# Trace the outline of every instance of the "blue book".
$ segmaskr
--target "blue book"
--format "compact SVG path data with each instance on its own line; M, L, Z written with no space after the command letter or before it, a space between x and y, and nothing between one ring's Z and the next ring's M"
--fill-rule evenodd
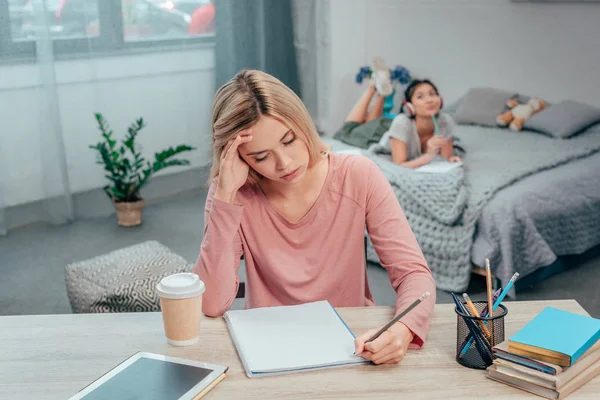
M567 367L575 363L600 337L600 320L547 306L543 311L509 339L508 350L511 353Z

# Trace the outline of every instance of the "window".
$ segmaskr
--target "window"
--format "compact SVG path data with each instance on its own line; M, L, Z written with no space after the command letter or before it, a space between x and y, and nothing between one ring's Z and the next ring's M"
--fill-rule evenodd
M214 21L215 11L211 0L0 0L0 55L2 59L27 56L34 57L36 40L49 36L52 40L55 54L64 54L94 50L117 50L163 45L212 41L214 37Z
M95 1L81 0L45 0L45 5L42 1L30 0L9 0L9 16L11 23L11 37L13 41L34 41L39 30L47 27L52 39L86 38L92 21L98 20L98 6ZM97 32L90 36L98 36Z
M191 37L214 33L214 7L209 0L200 1L196 0L155 0L151 1L129 0L122 0L123 16L123 29L125 41L129 42L150 39L167 39Z

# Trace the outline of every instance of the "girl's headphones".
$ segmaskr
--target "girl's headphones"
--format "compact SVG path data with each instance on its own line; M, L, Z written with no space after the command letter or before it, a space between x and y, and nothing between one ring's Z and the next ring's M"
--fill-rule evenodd
M426 83L433 87L440 98L440 111L443 107L443 97L439 96L439 92L436 86L432 82L427 79L423 80L415 80L411 82L408 86L405 91L404 99L402 105L402 111L408 116L412 118L415 116L415 109L413 105L407 99L411 98L416 87L421 84Z
M412 103L408 102L405 97L403 101L403 107L402 107L404 114L405 114L411 118L415 116L415 109ZM443 107L443 99L440 95L440 111Z

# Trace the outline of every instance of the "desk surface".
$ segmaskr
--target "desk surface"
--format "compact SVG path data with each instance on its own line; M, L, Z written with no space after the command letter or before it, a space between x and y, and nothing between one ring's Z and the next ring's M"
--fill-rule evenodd
M146 351L230 366L230 375L209 393L206 399L267 399L274 398L381 399L388 398L451 399L480 398L483 394L486 399L538 399L538 397L487 379L483 371L464 368L455 361L456 319L453 304L436 305L428 340L423 350L410 350L400 364L388 366L365 365L253 379L246 377L223 320L219 318L202 320L201 341L193 346L182 348L170 347L165 341L160 313L11 316L0 317L0 399L66 399L135 352ZM538 302L507 302L506 338L523 326L546 306L552 306L588 315L574 299ZM367 308L340 308L339 313L356 335L368 329L382 325L394 315L392 307L371 307ZM573 400L597 398L600 388L600 378L596 378L568 397Z

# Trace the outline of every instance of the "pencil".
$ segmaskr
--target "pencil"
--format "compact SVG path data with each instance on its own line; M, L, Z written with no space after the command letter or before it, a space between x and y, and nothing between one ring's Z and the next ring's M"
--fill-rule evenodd
M471 311L472 315L478 318L482 318L474 305L471 300L467 293L463 293L463 297L465 300L467 305ZM491 342L491 336L490 332L485 325L482 320L477 321L483 332L488 338Z
M486 281L487 290L488 308L488 317L493 317L493 312L492 291L492 282L490 264L489 259L485 259Z
M227 377L227 373L223 373L193 398L193 400L197 400L203 397L210 391L219 383L224 379Z
M485 336L480 336L479 330L477 329L472 320L467 318L462 318L465 323L475 341L475 345L477 350L482 358L483 361L488 365L492 363L493 356L491 352L491 347ZM450 293L455 303L458 310L467 316L468 314L462 303L454 293Z
M473 342L473 337L470 333L467 338L463 343L460 348L460 353L459 357L462 357L468 350ZM502 289L498 289L494 294L493 299L496 303L493 305L495 305L494 309L498 308L497 307L497 303L496 301L499 297L501 295ZM488 312L487 308L482 311L481 316L482 318L487 316L487 312Z
M416 306L421 303L424 299L430 295L430 292L425 292L409 306L405 310L399 314L394 318L386 325L365 342L366 343L370 342L376 339L384 332L388 329Z
M519 272L516 272L512 277L506 287L495 301L493 309L497 309L500 304L508 293L511 288L519 276Z

